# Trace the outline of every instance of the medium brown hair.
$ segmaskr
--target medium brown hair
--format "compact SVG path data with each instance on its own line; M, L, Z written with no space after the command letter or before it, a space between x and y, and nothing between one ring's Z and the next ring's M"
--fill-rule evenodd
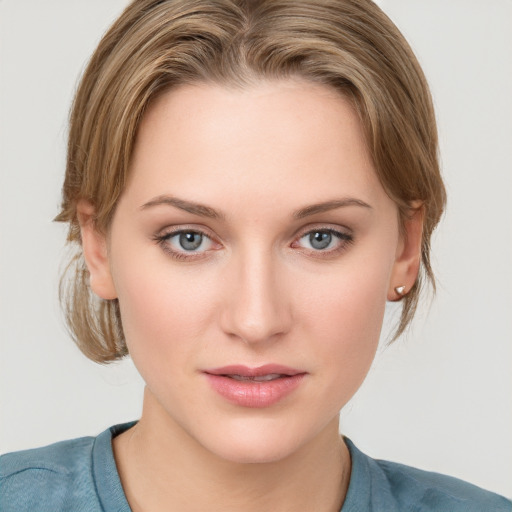
M282 79L298 77L334 88L352 101L360 117L376 172L386 192L397 205L402 223L410 213L413 201L421 201L424 215L420 274L414 286L402 300L403 308L396 336L402 333L414 315L424 276L435 286L430 260L430 238L445 206L445 191L439 170L436 123L430 93L423 73L411 49L397 28L371 0L134 0L103 37L81 80L71 112L66 173L61 211L55 220L69 223L68 241L76 245L77 250L61 282L61 297L69 327L77 344L88 357L101 363L123 357L127 352L117 300L101 300L92 293L81 249L81 239L76 207L78 200L87 199L94 207L96 228L106 233L125 184L138 125L148 105L159 94L179 84L206 82L242 87L261 79Z

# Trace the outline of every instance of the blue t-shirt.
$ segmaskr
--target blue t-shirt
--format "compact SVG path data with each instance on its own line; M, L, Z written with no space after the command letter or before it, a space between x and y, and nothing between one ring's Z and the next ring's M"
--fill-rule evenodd
M112 448L112 438L134 425L130 423L111 427L96 437L86 437L54 444L46 447L7 454L0 457L0 511L5 512L80 512L131 512L117 471ZM341 512L434 512L512 512L512 502L500 496L454 478L386 461L375 460L365 455L346 439L352 460L352 468L349 488Z

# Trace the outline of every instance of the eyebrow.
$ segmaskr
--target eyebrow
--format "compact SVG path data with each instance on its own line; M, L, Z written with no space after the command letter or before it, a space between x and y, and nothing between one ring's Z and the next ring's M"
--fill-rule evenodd
M152 199L141 206L141 211L155 206L166 205L172 206L192 214L213 219L222 220L226 218L224 214L210 207L205 205L166 195L162 195ZM293 213L294 219L300 219L320 213L343 207L355 206L372 209L369 204L361 200L354 198L343 198L314 204L300 209Z
M367 203L361 200L354 198L344 198L342 199L337 199L311 205L301 209L297 211L293 214L294 218L301 219L305 217L339 208L353 206L357 206L369 209L373 208Z
M174 197L165 195L157 197L142 205L140 209L144 210L151 207L162 205L167 205L172 206L190 213L196 215L213 219L223 219L225 218L223 214L208 206L193 202L188 201Z

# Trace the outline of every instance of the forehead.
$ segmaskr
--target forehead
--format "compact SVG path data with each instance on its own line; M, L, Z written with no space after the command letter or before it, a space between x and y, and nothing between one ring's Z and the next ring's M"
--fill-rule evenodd
M384 192L375 174L359 119L351 103L335 90L323 85L297 80L260 82L244 90L209 84L184 85L163 94L151 104L141 122L132 158L128 193L137 195L139 202L160 194L181 194L195 201L208 203L214 196L235 195L244 199L286 202L286 198L293 198L296 203L308 203L325 200L330 195L358 195L361 200L376 201Z

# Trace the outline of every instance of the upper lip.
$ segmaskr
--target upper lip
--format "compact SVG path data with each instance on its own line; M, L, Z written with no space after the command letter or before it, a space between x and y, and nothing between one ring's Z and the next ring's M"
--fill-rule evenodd
M243 365L231 365L215 368L205 370L205 373L213 375L237 375L247 377L254 377L263 376L271 374L279 374L288 376L292 376L306 373L306 372L279 364L266 364L258 367L250 367Z

